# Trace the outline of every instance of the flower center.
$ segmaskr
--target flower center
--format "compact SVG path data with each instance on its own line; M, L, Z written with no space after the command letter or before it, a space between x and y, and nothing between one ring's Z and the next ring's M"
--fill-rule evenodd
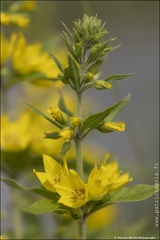
M85 198L84 194L85 192L85 190L83 189L78 188L76 189L74 190L76 191L72 191L72 197L71 197L73 202L76 202L77 200L81 200Z
M53 179L54 179L55 184L59 182L60 182L60 178L58 174L56 174Z

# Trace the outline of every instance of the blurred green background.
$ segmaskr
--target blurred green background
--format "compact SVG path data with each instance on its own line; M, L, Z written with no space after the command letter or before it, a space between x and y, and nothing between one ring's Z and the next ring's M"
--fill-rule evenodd
M100 161L104 155L108 151L114 154L119 160L120 168L125 171L129 171L134 180L131 184L145 183L148 184L154 184L154 164L158 162L159 156L158 154L159 150L158 133L159 127L158 123L159 109L159 104L158 100L159 96L159 1L36 1L37 5L37 9L30 13L31 19L31 24L26 28L22 30L29 43L43 42L44 51L48 51L55 44L59 45L59 41L63 45L63 40L60 35L63 30L62 20L71 30L73 26L72 21L83 17L84 13L91 15L97 14L99 19L106 23L107 30L110 31L106 38L113 37L117 37L115 44L121 44L122 46L109 54L109 56L103 65L103 76L109 76L107 75L135 72L134 76L130 78L115 82L113 90L97 91L94 89L85 92L83 101L84 107L88 109L88 113L93 113L104 109L125 97L130 92L132 95L131 100L119 116L118 121L125 121L127 130L123 133L102 134L95 130L85 139L84 144L91 141L93 148L101 149ZM120 213L116 222L111 225L113 235L117 228L126 229L118 234L122 235L135 236L158 236L158 230L155 226L155 209L154 196L146 201L131 203L119 204L120 209ZM15 86L10 93L9 100L9 107L14 108L17 103L15 99L24 98L23 92L19 91L19 86ZM7 186L2 183L2 189L3 193L2 200L2 208L6 209L8 205L8 199L9 195ZM3 28L3 32L7 35L10 36L10 27ZM46 235L49 228L46 224ZM15 27L14 31L20 30ZM87 107L85 105L87 100Z

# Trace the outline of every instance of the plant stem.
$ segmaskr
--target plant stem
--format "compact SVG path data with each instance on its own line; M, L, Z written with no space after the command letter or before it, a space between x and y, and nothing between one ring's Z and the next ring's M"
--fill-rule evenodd
M78 129L76 137L76 161L77 171L80 177L83 179L83 167L82 152L82 145L81 140L79 134L79 129ZM82 114L82 93L77 93L77 114L80 118Z
M86 238L86 222L85 218L83 218L79 220L79 239L85 240Z
M83 167L82 150L82 141L80 137L79 128L77 128L76 141L75 143L76 147L76 162L77 172L81 178L82 180L83 178ZM83 217L78 221L79 235L79 239L86 239L86 222L84 217ZM77 92L77 116L81 117L82 115L82 92Z

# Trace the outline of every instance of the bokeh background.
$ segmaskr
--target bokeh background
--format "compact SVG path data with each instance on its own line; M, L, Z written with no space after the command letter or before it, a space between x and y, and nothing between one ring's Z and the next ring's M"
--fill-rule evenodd
M90 113L97 112L106 108L125 97L128 93L132 94L130 102L120 114L117 120L126 122L126 131L122 133L101 134L100 132L94 131L85 139L85 143L89 142L94 154L94 149L100 149L99 157L98 161L101 161L106 152L110 152L119 159L120 170L129 171L134 180L131 184L145 183L148 184L154 184L154 179L155 173L154 164L159 162L159 134L158 118L159 114L159 11L159 1L36 1L37 5L36 10L30 13L31 19L31 24L22 30L28 42L31 43L42 42L44 51L48 51L53 45L57 44L58 48L63 47L63 40L60 35L64 29L62 24L62 20L71 30L73 26L72 21L83 17L84 13L91 15L97 14L98 18L105 22L109 32L108 37L117 37L115 44L121 44L121 47L110 53L103 65L103 76L125 73L136 73L131 77L114 83L113 90L109 90L99 91L92 89L84 93L83 107ZM110 236L114 236L117 229L124 229L118 233L121 236L152 236L158 238L158 230L155 226L155 204L154 197L144 201L132 203L118 204L118 218L112 223ZM8 94L8 107L11 109L22 107L18 99L28 100L33 104L40 99L35 97L41 91L35 87L30 96L26 95L26 91L22 90L21 85L15 85ZM9 187L2 183L2 209L7 211L10 197ZM44 234L49 238L48 229L52 226L48 223ZM9 36L10 34L10 28L3 28L4 33ZM4 229L10 224L7 219L3 224ZM64 86L65 90L69 91L68 87ZM43 219L48 219L45 215ZM15 31L19 31L15 27ZM74 98L69 100L71 102Z

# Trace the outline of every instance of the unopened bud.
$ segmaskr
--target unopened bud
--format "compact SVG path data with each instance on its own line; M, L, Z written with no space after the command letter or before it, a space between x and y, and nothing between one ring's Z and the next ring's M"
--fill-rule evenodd
M83 119L78 116L75 116L70 118L71 124L75 127L81 126L83 122Z
M105 122L105 123L101 125L97 128L99 131L104 133L118 131L124 131L125 129L125 123L123 122Z
M63 129L59 134L60 138L61 136L65 142L70 142L71 138L73 135L73 128L67 127Z
M57 107L55 109L51 108L48 110L47 111L57 122L63 125L67 123L68 119L68 115L66 114Z
M83 81L86 83L91 82L93 79L93 74L91 72L87 72L83 77Z
M99 90L107 89L111 89L112 88L112 84L104 81L105 80L98 80L94 82L94 87Z

